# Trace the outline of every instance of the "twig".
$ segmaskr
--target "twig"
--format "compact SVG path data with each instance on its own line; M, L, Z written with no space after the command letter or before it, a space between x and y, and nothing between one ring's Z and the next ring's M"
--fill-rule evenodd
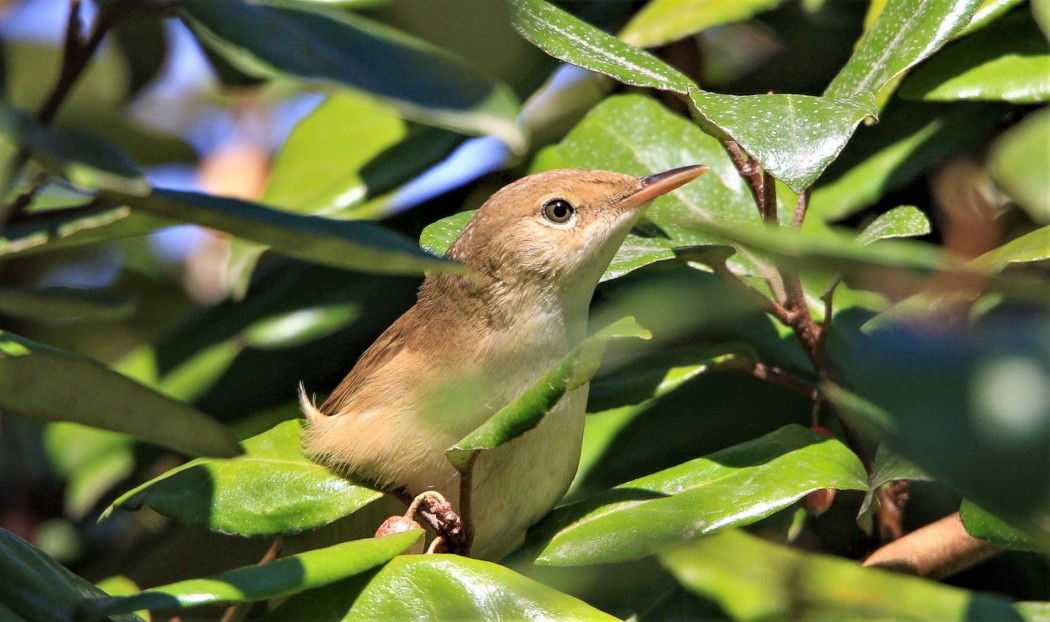
M764 203L763 172L761 168L743 152L735 140L723 141L723 146L726 150L732 162L746 182L758 208L759 214L764 217L765 212Z
M255 602L241 602L226 608L219 622L232 622L243 619ZM276 536L270 547L257 564L262 565L270 562L277 558L283 542L282 536Z
M876 492L876 496L879 502L879 507L875 514L876 530L881 544L886 544L902 537L904 533L902 522L903 511L908 501L908 480L897 480L879 488Z
M803 377L775 366L768 365L754 360L746 356L735 357L710 365L707 370L714 372L740 372L749 374L761 380L775 384L813 400L818 397L818 388L815 383Z
M763 200L760 209L763 220L770 223L778 224L778 209L776 195L776 187L774 178L767 172L762 170L762 180Z
M812 192L812 187L806 187L799 196L791 222L792 227L799 228L803 223L807 212L809 200Z

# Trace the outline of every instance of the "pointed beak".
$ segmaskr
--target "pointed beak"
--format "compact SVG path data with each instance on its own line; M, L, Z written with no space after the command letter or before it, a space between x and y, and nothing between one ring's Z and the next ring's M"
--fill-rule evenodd
M698 177L710 169L705 165L692 165L673 169L665 172L639 178L636 191L620 200L615 209L624 210L630 210L646 204L658 197L674 190Z

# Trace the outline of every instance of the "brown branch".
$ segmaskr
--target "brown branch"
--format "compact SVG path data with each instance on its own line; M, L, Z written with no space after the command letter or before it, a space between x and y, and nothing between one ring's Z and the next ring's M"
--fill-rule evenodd
M904 534L902 522L904 509L908 501L908 480L896 480L886 485L879 487L875 494L879 502L879 507L875 514L876 530L880 543L885 544L901 538Z
M774 178L767 172L762 170L762 181L763 199L760 208L763 220L770 223L778 224L778 210L776 194L776 186Z
M756 361L746 356L738 356L709 366L708 370L712 372L739 372L749 374L761 380L780 386L815 401L818 395L818 387L814 382L803 377L783 369Z
M760 215L765 217L763 175L761 167L744 153L737 142L732 140L727 140L722 143L731 160L747 184L754 199Z
M864 565L909 573L933 579L941 579L973 567L1001 552L997 547L977 539L967 533L962 524L959 513L955 513L906 535L880 548L865 560Z

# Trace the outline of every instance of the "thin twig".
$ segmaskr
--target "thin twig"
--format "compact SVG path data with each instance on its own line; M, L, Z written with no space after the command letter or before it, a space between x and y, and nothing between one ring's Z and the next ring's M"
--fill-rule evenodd
M762 177L763 200L760 208L762 211L762 217L764 221L772 223L778 223L778 209L776 195L776 187L774 178L767 172L763 170Z
M731 160L747 184L754 199L760 215L764 215L764 195L762 171L760 167L743 152L736 141L729 140L722 143Z
M737 372L746 373L766 382L780 386L810 399L815 400L818 394L818 388L815 383L803 377L775 366L767 365L746 356L738 356L710 365L707 369L712 372Z
M806 187L799 196L792 219L792 227L797 228L801 227L805 219L812 190L812 187Z

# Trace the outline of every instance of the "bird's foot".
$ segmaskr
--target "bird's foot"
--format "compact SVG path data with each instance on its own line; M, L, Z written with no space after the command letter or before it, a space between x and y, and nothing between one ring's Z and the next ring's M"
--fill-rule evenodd
M411 517L418 512L434 529L436 536L427 553L449 553L465 555L469 552L467 533L463 521L443 495L436 491L426 491L417 496L410 505L406 516Z

